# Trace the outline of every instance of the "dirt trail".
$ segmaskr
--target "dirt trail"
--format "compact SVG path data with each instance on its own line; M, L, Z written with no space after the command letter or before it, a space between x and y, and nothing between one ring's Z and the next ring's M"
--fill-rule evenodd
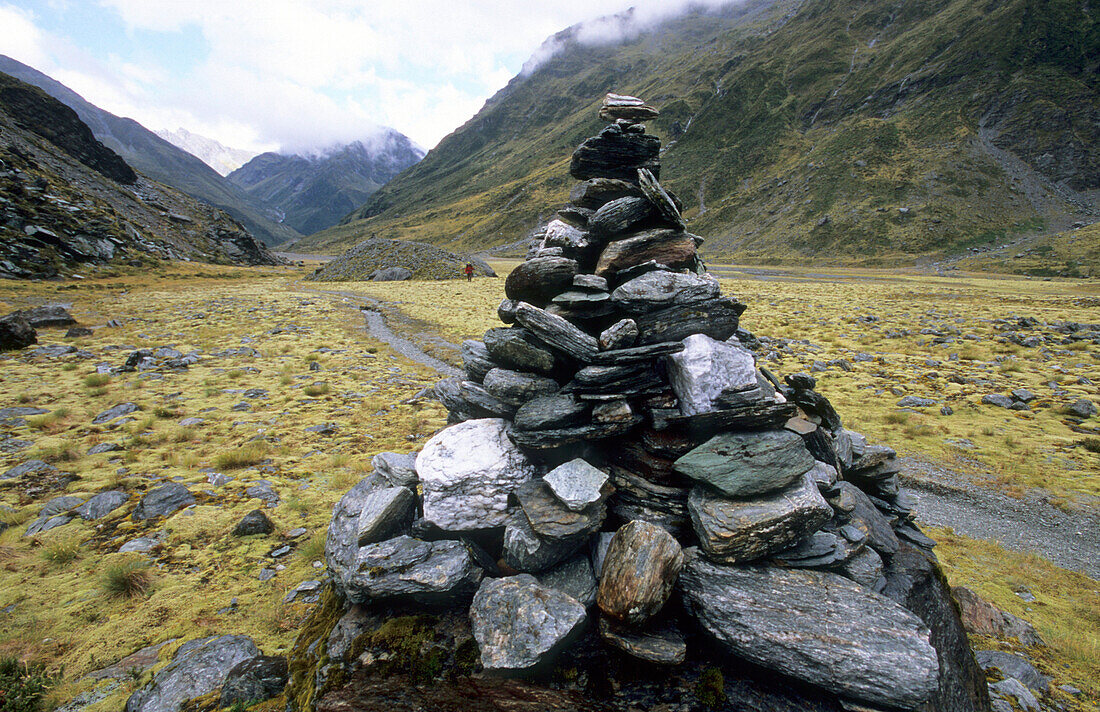
M1094 508L1081 506L1065 511L1050 504L1040 491L1032 490L1019 499L982 486L939 465L913 458L903 458L903 485L918 499L917 518L921 524L950 527L957 533L971 538L993 541L1010 550L1036 554L1063 568L1079 572L1100 581L1100 513Z
M326 290L301 286L299 287L304 291L340 297L359 304L366 321L367 329L371 336L387 344L397 352L409 359L428 366L448 377L461 376L461 370L426 353L414 343L394 333L386 324L382 314L378 309L384 302L355 293L336 290Z
M1036 554L1059 566L1100 580L1100 511L1094 508L1082 507L1070 513L1050 504L1040 492L1034 490L1021 499L1009 497L939 465L915 458L903 458L903 483L918 500L917 519L922 524L952 528L955 532L971 538L993 541L1010 550ZM341 297L365 306L363 311L370 334L410 359L427 365L447 376L461 376L460 370L427 354L413 343L390 330L378 308L383 302L350 292L303 288L308 291Z

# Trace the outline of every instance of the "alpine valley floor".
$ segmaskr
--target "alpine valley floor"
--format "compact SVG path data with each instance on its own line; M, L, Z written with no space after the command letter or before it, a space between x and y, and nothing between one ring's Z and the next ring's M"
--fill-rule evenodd
M459 365L457 345L493 326L509 263L492 263L501 278L442 282L344 283L332 294L300 282L307 270L223 268L171 265L147 275L122 274L75 283L0 282L0 311L63 301L92 335L66 341L63 329L40 329L38 345L4 358L0 408L36 408L44 411L0 420L0 474L29 459L48 463L39 477L0 480L0 607L0 656L43 662L57 680L49 698L60 704L82 694L89 712L116 710L186 641L201 635L248 634L267 655L286 655L312 605L304 582L320 579L325 525L339 496L370 470L375 452L417 450L446 420L441 405L415 396L440 378L435 370L368 336L360 306L370 306L397 335L448 364ZM965 508L953 527L927 527L949 579L1033 624L1048 646L1024 649L1009 640L974 639L975 647L1022 651L1052 680L1050 698L1070 709L1100 709L1100 586L1086 562L1098 560L1094 525L1100 506L1100 417L1073 414L1079 399L1100 400L1100 388L1091 382L1100 365L1100 344L1078 336L1100 321L1100 282L842 270L797 271L717 265L723 291L748 304L742 328L773 339L760 362L778 373L811 372L849 426L900 451L910 478L937 481L915 489L965 507L965 492L1011 498L1040 533L1051 511L1066 516L1069 529L1051 530L1087 564L1064 569L1035 554L965 535ZM102 520L74 522L28 537L23 534L47 501L60 495L87 495L107 488L128 493L130 501ZM151 525L128 516L142 493L171 480L189 487L195 504ZM120 366L136 348L200 351L188 369L96 374L98 363ZM234 536L231 532L247 511L262 508L276 525L271 535ZM165 644L142 661L99 680L86 677L141 649ZM94 425L97 414L127 402L138 407L128 417ZM118 590L119 572L138 571L143 590ZM143 538L151 544L147 552L118 553L121 544ZM282 710L286 702L278 697L251 709ZM107 443L119 448L93 455L88 450ZM71 344L75 351L36 347ZM950 517L921 522L951 524Z

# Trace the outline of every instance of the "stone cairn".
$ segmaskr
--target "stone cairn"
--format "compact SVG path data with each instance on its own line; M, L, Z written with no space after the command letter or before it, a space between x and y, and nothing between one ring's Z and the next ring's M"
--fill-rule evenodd
M337 503L328 534L326 560L337 590L353 605L395 600L469 607L469 620L485 671L518 675L545 668L592 625L606 646L650 663L676 666L688 655L685 620L742 659L871 708L910 710L925 707L941 685L941 668L925 622L883 593L885 564L904 546L930 552L933 544L913 523L912 499L899 490L895 452L848 430L810 376L796 373L782 382L754 362L754 337L737 325L745 305L722 294L695 252L702 239L686 232L678 200L658 183L660 142L641 123L659 113L637 98L608 94L599 115L611 123L575 150L569 173L581 182L508 280L498 316L507 325L463 344L464 377L440 382L434 392L450 412L450 423L416 454L375 456L375 470Z

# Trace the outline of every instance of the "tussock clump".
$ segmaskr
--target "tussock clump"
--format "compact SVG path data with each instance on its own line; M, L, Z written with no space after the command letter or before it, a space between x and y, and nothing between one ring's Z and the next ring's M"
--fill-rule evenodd
M410 280L433 280L456 279L464 277L463 268L467 262L473 263L477 276L496 276L491 267L481 259L457 254L425 243L382 239L369 239L358 244L339 257L322 266L305 279L312 281L370 281L381 270L392 268L403 268L412 272Z
M102 588L107 595L120 598L130 598L148 593L151 589L153 584L153 576L147 563L143 561L125 561L108 565L104 570L101 580Z
M215 459L215 466L220 469L237 469L258 464L268 457L270 449L266 442L260 441L246 444L234 450L230 450L219 454Z

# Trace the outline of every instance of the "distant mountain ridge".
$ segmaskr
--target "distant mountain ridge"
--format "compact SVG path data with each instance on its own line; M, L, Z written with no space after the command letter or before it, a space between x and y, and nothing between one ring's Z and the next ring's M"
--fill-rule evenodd
M268 244L276 244L297 238L298 234L288 226L279 224L266 213L269 209L223 177L201 160L161 138L132 119L118 117L89 103L73 91L39 71L0 54L0 71L38 87L74 110L83 122L88 125L97 139L120 155L132 167L154 179L224 210L242 223L258 238Z
M37 87L0 72L0 278L47 278L88 273L101 268L145 268L161 259L197 261L230 264L277 264L281 261L229 214L137 173L118 155L98 140L74 110Z
M246 163L259 153L252 151L227 147L216 140L202 135L191 132L181 127L174 130L161 129L154 131L159 137L171 143L177 147L197 157L224 177Z
M228 179L257 199L276 208L282 213L284 222L305 235L331 227L366 201L369 196L402 171L418 162L425 153L407 137L392 129L386 128L377 136L305 155L291 155L269 152L257 156L238 169L229 174Z
M516 76L467 123L442 140L420 163L391 181L338 226L303 239L298 248L332 252L370 236L419 240L466 251L518 242L567 199L569 156L583 139L601 129L596 108L607 91L643 97L663 112L647 129L663 140L661 180L683 199L690 230L708 238L702 249L707 257L795 263L811 259L885 265L949 259L975 251L998 251L1006 268L1030 236L1095 222L1100 215L1100 7L1071 0L918 0L749 0L717 9L692 11L630 34L623 42L593 45L581 41L583 27L570 28L547 41L554 51L532 70ZM1047 262L1071 273L1079 257L1071 252L1048 254Z

